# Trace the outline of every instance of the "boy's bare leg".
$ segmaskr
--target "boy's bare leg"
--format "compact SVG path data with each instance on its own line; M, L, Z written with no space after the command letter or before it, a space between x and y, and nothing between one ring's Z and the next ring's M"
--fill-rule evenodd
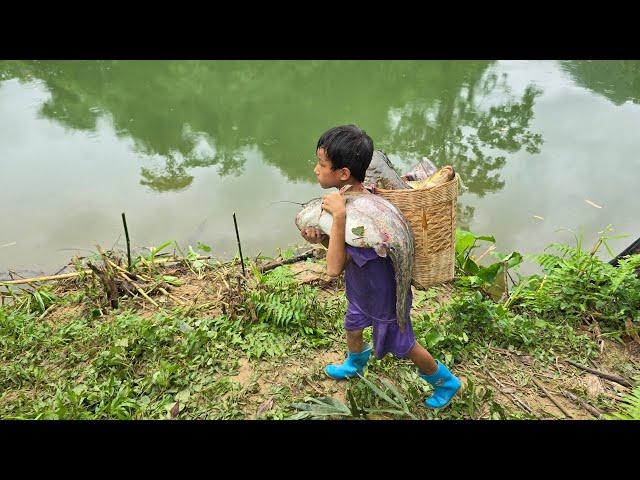
M364 346L363 337L363 329L360 330L346 331L346 335L348 350L350 352L358 353L362 352Z
M412 362L418 366L421 372L430 375L434 374L438 368L437 364L429 352L424 348L417 342L411 350L408 355Z
M325 367L324 371L330 377L334 379L343 379L356 377L358 375L363 375L363 370L372 352L371 347L363 351L364 346L363 339L363 329L353 331L346 330L346 336L348 349L348 353L347 357L343 363L336 365L332 364Z

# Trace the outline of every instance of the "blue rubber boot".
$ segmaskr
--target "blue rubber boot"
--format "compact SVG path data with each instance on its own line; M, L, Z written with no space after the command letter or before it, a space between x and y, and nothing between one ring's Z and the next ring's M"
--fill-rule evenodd
M431 375L423 374L419 374L420 378L426 381L434 387L433 395L425 400L424 405L430 408L442 408L448 405L453 397L459 389L461 385L460 381L441 363L437 361L438 368L435 373Z
M347 358L343 364L339 365L328 365L325 369L325 373L330 377L334 379L343 379L355 377L359 374L363 376L363 369L369 359L372 350L371 346L365 345L364 349L361 353L349 352Z

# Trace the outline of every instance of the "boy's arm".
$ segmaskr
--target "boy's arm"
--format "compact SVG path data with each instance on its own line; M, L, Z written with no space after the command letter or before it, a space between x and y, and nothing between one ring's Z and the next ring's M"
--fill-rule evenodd
M334 214L331 232L329 239L328 249L326 257L327 265L327 274L331 277L337 277L342 273L346 265L347 259L347 255L345 243L345 235L346 215L342 214Z
M327 247L327 253L326 257L327 267L327 274L331 277L337 277L342 273L350 259L346 249L345 238L346 216L345 199L338 191L324 197L322 205L322 208L331 214L333 218L331 232L328 238L321 238L321 234L316 228L302 229L301 233L304 238L312 243L321 243Z
M329 236L325 236L325 237L321 242L321 243L328 251L330 238ZM350 255L347 252L346 257L346 258L343 268L344 271L344 269L351 259Z

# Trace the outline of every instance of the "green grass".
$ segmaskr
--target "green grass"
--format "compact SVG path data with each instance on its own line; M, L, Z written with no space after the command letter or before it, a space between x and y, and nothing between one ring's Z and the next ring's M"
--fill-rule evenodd
M120 309L110 310L99 284L81 276L79 289L63 292L48 286L14 295L13 303L0 308L0 418L45 419L133 419L192 418L223 419L246 418L254 414L258 387L253 379L243 383L236 379L242 361L250 361L255 368L276 371L291 362L303 366L329 348L344 349L343 318L347 303L340 288L330 297L310 285L299 285L289 267L279 267L263 275L254 268L243 284L243 295L229 292L229 308L225 314L204 315L196 308L181 306L142 314L134 300L120 301ZM499 254L499 263L481 268L468 256L478 240L490 241L494 238L469 233L461 236L457 250L458 274L455 293L446 303L436 304L437 288L415 294L413 324L418 341L451 368L483 357L491 346L530 356L547 366L560 356L586 364L598 354L597 345L578 328L594 320L601 324L605 335L621 338L627 319L637 328L640 306L640 281L633 272L640 266L640 254L623 261L618 269L610 266L580 246L554 245L555 252L536 256L546 273L522 279L499 301L487 294L492 281L521 262L521 256ZM448 408L440 412L429 411L421 404L431 391L410 362L388 358L370 361L364 377L346 381L345 402L328 395L309 395L303 380L267 385L271 406L260 413L260 418L422 418L528 418L520 413L508 412L493 396L493 391L469 377L466 386ZM194 253L188 260L187 268L200 278L213 264L198 261ZM629 409L620 412L616 418L637 418L637 387L629 398ZM134 264L168 281L160 268L137 259ZM306 382L317 384L323 373L308 372ZM365 331L365 340L371 340L371 331ZM169 275L170 284L181 280ZM417 310L429 305L428 314Z
M223 316L211 317L183 317L159 313L151 317L143 317L132 311L117 312L105 317L75 317L53 324L41 321L36 313L6 308L0 308L0 389L3 393L0 408L0 418L95 419L168 418L170 408L180 401L180 418L240 418L243 414L232 396L240 388L228 378L236 374L240 358L263 359L284 357L292 352L316 348L327 343L326 339L316 337L317 332L324 332L322 325L332 328L331 316L325 316L324 323L317 322L313 331L294 329L264 320L255 324ZM325 315L324 304L316 303L317 315Z

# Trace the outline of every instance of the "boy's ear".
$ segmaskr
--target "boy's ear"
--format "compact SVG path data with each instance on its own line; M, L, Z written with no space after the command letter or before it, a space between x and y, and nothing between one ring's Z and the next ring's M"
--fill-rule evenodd
M345 181L350 178L351 174L350 170L348 167L344 167L340 169L339 174L339 179L343 181Z

